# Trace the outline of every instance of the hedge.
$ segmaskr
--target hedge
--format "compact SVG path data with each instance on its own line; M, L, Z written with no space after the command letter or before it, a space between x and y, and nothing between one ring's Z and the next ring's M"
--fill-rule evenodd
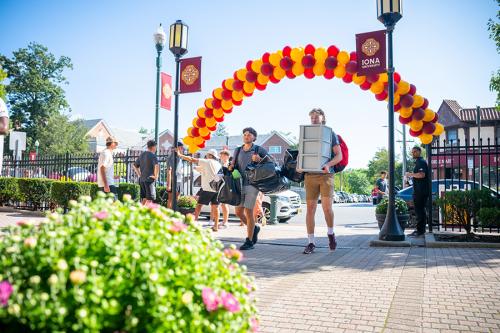
M17 178L4 177L0 177L0 205L8 204L10 200L11 201L17 201L21 200L21 194L18 183Z
M79 197L83 195L90 196L93 183L83 182L72 182L54 181L52 185L51 194L51 200L56 204L61 207L68 208L68 202L71 200L78 200Z
M18 181L19 188L23 199L24 200L31 203L34 207L36 209L42 205L42 203L47 203L51 201L51 191L52 185L54 181L46 179L37 179L19 178Z
M128 183L120 183L118 186L118 199L121 200L123 199L123 194L127 194L131 195L132 199L137 201L140 197L140 188L138 184Z

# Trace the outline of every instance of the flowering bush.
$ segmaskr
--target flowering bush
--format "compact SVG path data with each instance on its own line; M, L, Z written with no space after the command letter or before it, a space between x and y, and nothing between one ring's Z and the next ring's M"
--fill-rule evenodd
M177 206L179 207L188 208L195 208L197 204L197 201L194 197L190 196L180 196L177 202Z
M255 299L251 295L254 288L253 280L245 274L246 268L238 264L243 255L233 247L223 250L223 245L190 219L156 204L142 206L125 195L123 204L100 193L92 203L90 197L82 197L79 202L70 201L71 210L65 215L54 213L38 226L22 223L5 233L0 244L0 331L79 332L248 332L257 330Z
M408 212L408 207L406 203L403 199L397 198L395 198L395 203L396 213L399 214L407 214ZM386 214L387 212L388 204L388 200L389 199L385 198L376 206L376 214Z

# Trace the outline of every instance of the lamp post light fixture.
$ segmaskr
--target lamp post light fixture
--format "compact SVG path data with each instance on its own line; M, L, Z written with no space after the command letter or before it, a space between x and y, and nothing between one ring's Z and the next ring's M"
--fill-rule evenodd
M174 132L173 145L177 148L178 138L178 110L179 96L180 64L180 58L187 53L188 31L188 26L180 20L178 20L170 26L169 48L175 57L176 66L175 89L174 96L175 100L174 109ZM174 158L172 177L172 209L177 210L177 166L178 158ZM175 153L177 156L177 151Z
M394 177L395 171L394 134L394 78L393 55L393 46L392 33L396 23L402 16L402 0L377 0L377 16L379 21L383 23L387 30L388 42L388 67L387 71L388 77L388 100L389 150L389 194L388 207L385 222L379 233L379 239L387 241L403 241L405 237L404 233L398 221L395 206L395 181Z
M40 144L38 140L36 140L34 144L35 146L36 154L37 159L38 157L38 152L39 146Z
M166 41L166 35L161 23L160 24L157 30L153 35L156 49L157 50L156 67L157 71L156 76L156 92L155 115L155 142L159 147L159 111L160 89L160 75L162 62L161 61L161 53L165 45Z

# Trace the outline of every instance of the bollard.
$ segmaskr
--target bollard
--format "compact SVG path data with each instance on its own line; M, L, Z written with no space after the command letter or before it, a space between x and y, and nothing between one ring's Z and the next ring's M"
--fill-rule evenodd
M270 218L267 222L267 224L278 224L277 213L277 196L275 195L269 195L271 201L270 206Z

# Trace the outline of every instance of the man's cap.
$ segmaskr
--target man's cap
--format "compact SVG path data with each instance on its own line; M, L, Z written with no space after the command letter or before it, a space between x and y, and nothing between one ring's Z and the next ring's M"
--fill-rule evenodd
M108 138L107 136L106 143L106 144L115 143L119 144L117 143L119 143L117 139L113 136L109 136Z

